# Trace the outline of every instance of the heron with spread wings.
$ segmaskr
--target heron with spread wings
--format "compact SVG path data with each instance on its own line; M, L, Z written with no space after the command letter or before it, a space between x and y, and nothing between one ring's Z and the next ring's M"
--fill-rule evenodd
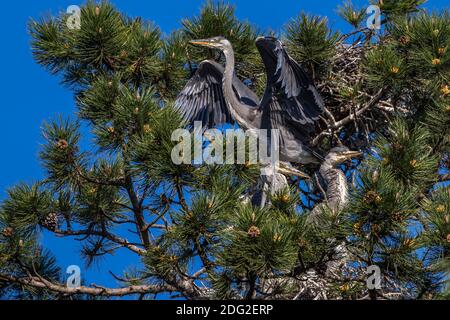
M279 148L281 161L306 164L315 161L315 157L307 146L315 127L315 123L324 109L323 102L313 82L301 66L288 55L281 41L273 37L259 37L256 41L256 45L260 53L266 69L267 77L267 83L264 95L261 99L236 77L234 72L235 64L234 52L231 43L223 37L215 37L210 39L190 41L193 44L221 50L225 57L226 63L225 67L214 61L206 60L200 63L196 72L179 95L174 105L188 122L202 121L203 125L212 127L224 123L236 123L243 129L278 129L280 135Z

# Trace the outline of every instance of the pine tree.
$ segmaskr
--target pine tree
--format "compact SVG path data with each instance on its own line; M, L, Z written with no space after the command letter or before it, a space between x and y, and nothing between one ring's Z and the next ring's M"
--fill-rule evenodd
M259 169L257 165L174 165L170 154L176 143L171 140L171 132L186 125L172 106L175 97L203 59L224 60L220 53L190 46L189 40L221 35L230 39L236 51L237 73L250 86L260 91L265 81L264 70L253 41L262 33L254 25L236 18L233 6L225 3L206 2L197 16L183 20L181 29L165 37L156 25L122 14L109 2L89 2L81 9L81 29L74 29L67 26L68 14L29 22L33 54L38 64L62 78L62 84L74 91L78 119L57 118L43 124L44 144L39 156L46 173L44 180L12 187L0 207L0 296L39 299L91 298L132 295L147 299L165 291L188 299L210 298L229 299L446 299L450 297L447 281L450 264L450 106L450 18L448 12L428 13L419 7L424 1L378 1L383 15L382 29L378 31L364 27L365 11L348 1L338 8L339 13L355 30L343 35L330 29L325 19L303 13L287 24L282 38L295 59L303 64L317 83L327 109L310 144L323 155L337 144L364 151L364 158L341 165L351 187L350 202L338 211L328 208L319 183L290 178L290 187L270 196L270 206L256 209L242 199L258 179ZM142 263L118 276L122 287L112 288L82 286L75 290L65 285L61 271L52 253L42 248L38 238L43 231L63 237L77 237L88 265L100 257L125 249L140 257ZM367 267L377 265L381 272L381 289L367 287ZM95 147L85 151L80 144L82 125L89 126ZM319 224L308 223L308 215L318 204L323 204ZM345 258L335 256L338 245L345 251ZM302 167L314 177L317 166ZM340 269L329 267L340 263Z

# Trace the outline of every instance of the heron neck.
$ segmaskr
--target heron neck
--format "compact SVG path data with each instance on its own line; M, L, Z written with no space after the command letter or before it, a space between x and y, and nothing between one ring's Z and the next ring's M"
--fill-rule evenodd
M327 185L326 192L327 201L330 208L339 210L345 206L348 202L349 196L348 185L346 177L342 170L335 168L325 162L320 169L320 173L324 179Z
M252 108L243 104L239 99L236 94L233 88L233 82L235 65L235 61L234 52L230 49L225 49L224 54L226 62L223 79L223 90L226 104L232 116L242 129L255 129L256 127L253 123L255 119L256 113L256 107L254 111Z

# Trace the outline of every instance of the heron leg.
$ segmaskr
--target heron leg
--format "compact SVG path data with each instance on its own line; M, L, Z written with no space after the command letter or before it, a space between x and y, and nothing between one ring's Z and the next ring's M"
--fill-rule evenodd
M274 170L268 170L269 173L265 175L261 175L258 180L256 191L252 198L252 204L256 207L263 207L270 204L267 195L270 194L274 194L281 191L285 188L289 186L285 175L278 172L274 172Z
M254 193L251 199L251 201L254 207L261 207L261 208L265 206L267 200L267 196L266 192L269 188L269 184L268 177L267 175L260 175L257 182Z

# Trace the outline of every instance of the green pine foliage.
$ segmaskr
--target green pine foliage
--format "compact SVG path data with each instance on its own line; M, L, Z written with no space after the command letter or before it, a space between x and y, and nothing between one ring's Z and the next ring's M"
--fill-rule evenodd
M349 0L342 5L338 6L338 13L340 17L341 17L355 28L360 28L362 23L365 19L366 15L364 8L358 8Z
M328 22L326 18L322 18L318 16L313 16L302 12L298 17L291 21L286 26L286 33L287 43L295 59L305 65L313 76L317 75L317 77L322 73L326 71L330 61L336 52L336 44L339 37L339 33L331 31L327 25Z
M239 21L235 15L235 9L231 4L221 1L216 3L213 1L207 1L202 8L199 15L189 18L183 19L181 32L185 41L208 38L219 35L226 37L233 45L236 61L236 72L241 78L250 80L253 88L261 90L259 82L264 81L262 63L254 43L258 35L258 31L253 25L246 21ZM187 57L191 68L206 59L212 59L224 62L222 54L217 51L207 49L199 47L190 46L186 48Z
M418 11L420 5L424 4L428 0L398 0L400 1L392 0L374 0L370 2L376 5L378 5L383 13L389 16L407 15L409 13Z
M189 299L209 298L228 299L379 299L449 299L450 195L449 185L450 155L449 61L450 33L449 12L429 13L419 9L423 1L379 1L383 17L383 28L379 32L364 29L365 10L347 2L338 8L339 14L354 27L355 43L329 28L326 18L302 13L287 23L281 35L290 53L316 80L328 108L317 127L317 137L324 137L312 146L325 155L331 148L341 143L364 152L364 160L345 163L338 167L347 175L351 198L338 209L328 206L320 182L288 177L289 186L269 196L270 205L257 209L248 203L259 177L260 166L247 163L234 165L174 165L170 154L177 143L171 139L172 132L186 125L173 107L174 99L203 59L224 60L218 52L191 46L189 40L222 35L230 40L236 52L237 75L262 94L266 75L254 42L263 32L249 22L238 20L233 5L223 2L206 1L198 15L183 20L180 29L167 36L153 23L126 16L109 3L88 1L81 9L81 30L67 28L67 15L30 21L29 26L33 56L38 64L61 77L62 83L75 93L77 119L59 118L45 122L42 128L44 141L39 156L46 178L31 184L22 183L10 188L0 207L0 297L39 299L93 298L129 295L145 299L163 291ZM62 237L76 237L87 267L101 258L123 249L139 256L141 262L115 277L126 290L83 286L77 294L68 291L56 259L39 243L43 232ZM366 267L376 265L381 269L382 289L368 289ZM85 126L90 132L92 145L84 150L81 141ZM309 223L308 216L314 208L319 209L318 223ZM312 165L301 169L314 176L320 167Z

